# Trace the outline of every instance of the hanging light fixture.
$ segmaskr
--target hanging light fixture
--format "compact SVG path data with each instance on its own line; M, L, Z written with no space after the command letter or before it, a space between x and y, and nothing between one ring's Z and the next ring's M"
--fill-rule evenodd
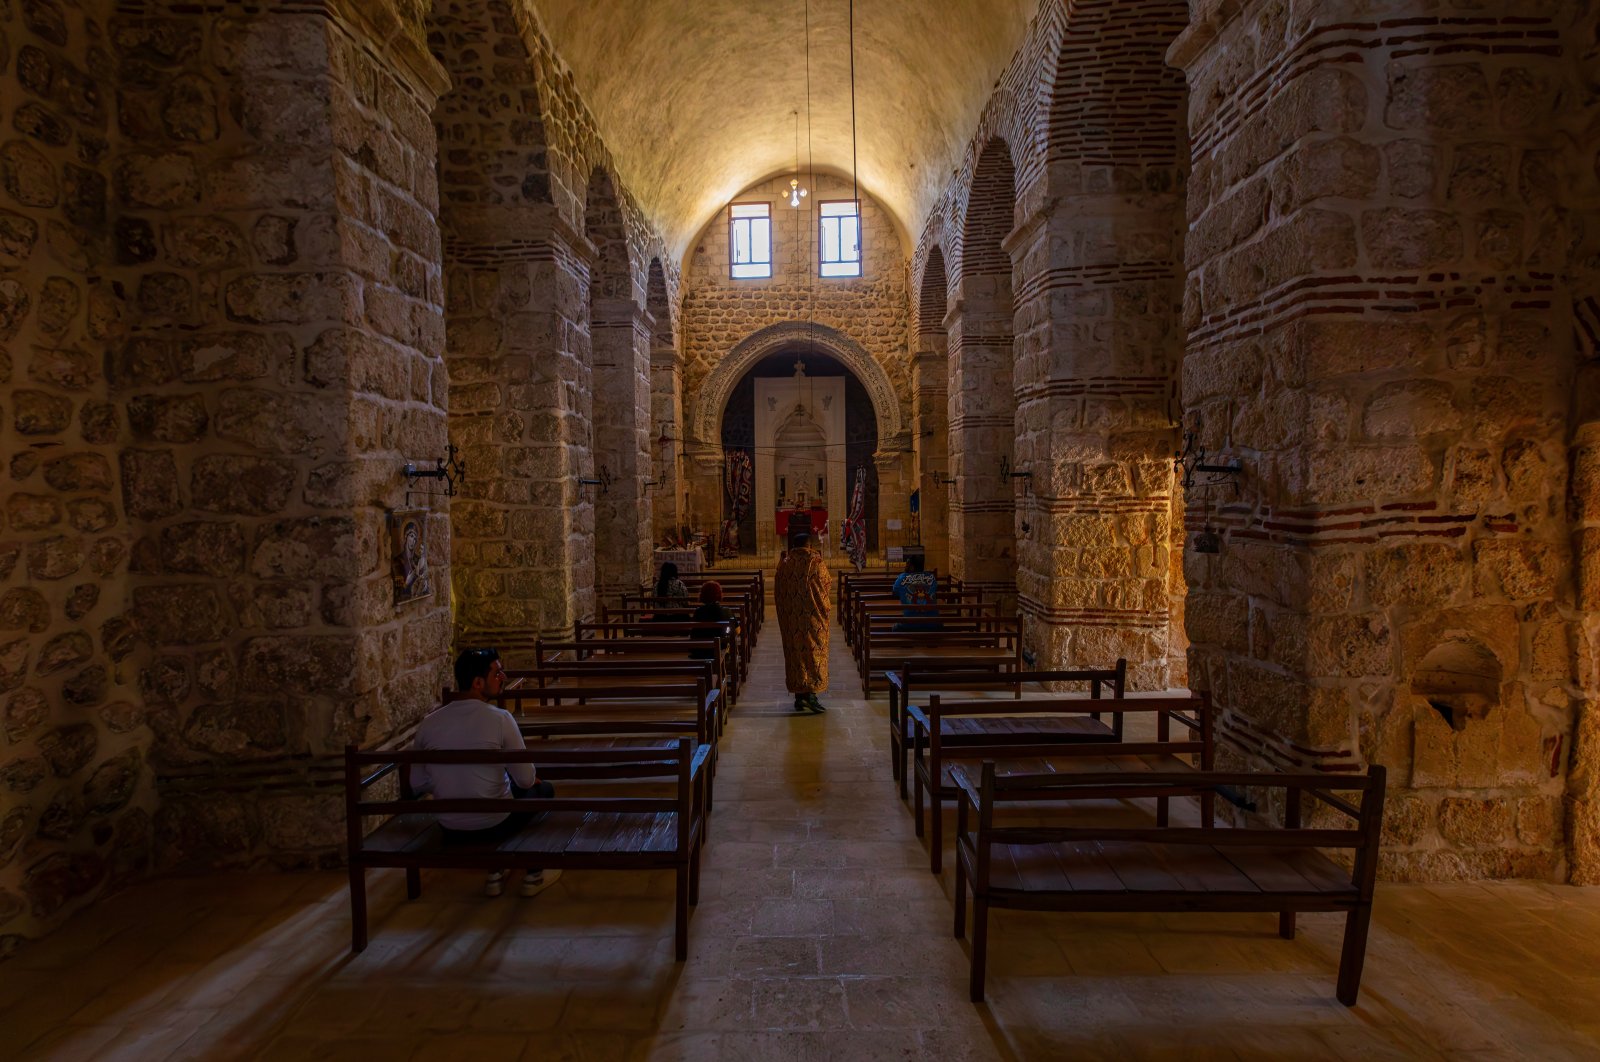
M795 168L795 176L789 181L790 189L789 204L794 208L800 208L803 198L808 195L808 191L800 186L798 178L800 171L800 156L798 142L798 110L794 110L794 120Z

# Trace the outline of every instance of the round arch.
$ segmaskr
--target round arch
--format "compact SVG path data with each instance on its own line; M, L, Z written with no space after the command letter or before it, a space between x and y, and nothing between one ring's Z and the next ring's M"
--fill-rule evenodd
M800 321L790 321L764 327L737 343L711 372L700 389L692 422L695 439L703 445L721 449L723 413L733 389L748 371L766 357L784 348L812 344L854 373L868 392L877 421L880 450L902 433L899 403L890 380L875 358L853 339L829 326Z

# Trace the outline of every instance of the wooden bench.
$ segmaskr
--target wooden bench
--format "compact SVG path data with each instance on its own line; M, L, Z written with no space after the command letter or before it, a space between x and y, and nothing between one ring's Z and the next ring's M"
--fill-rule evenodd
M601 605L599 619L603 623L650 624L669 622L680 623L692 622L693 607L687 609L669 599L623 595L623 605ZM741 667L748 671L755 640L755 629L750 617L750 608L741 598L730 604L725 604L732 618L724 621L706 621L707 625L724 622L730 623L740 656Z
M673 870L676 877L676 959L686 960L689 908L698 901L699 857L706 807L696 795L710 749L685 738L672 743L630 748L543 748L524 751L363 751L348 745L345 752L347 847L352 917L352 952L362 952L368 943L367 868L404 868L409 899L421 896L420 868ZM564 796L534 801L511 798L438 800L418 799L408 792L402 779L399 799L368 798L365 791L391 774L421 763L436 765L535 763L542 778L564 784L592 780L639 791L637 795ZM440 813L529 812L543 813L516 834L497 841L447 840L435 816ZM386 820L369 834L362 828L368 816ZM654 795L664 781L676 782L670 796Z
M901 572L859 572L844 571L839 573L836 585L836 598L837 614L842 616L848 612L851 595L857 593L889 593ZM965 586L962 580L955 576L940 575L937 569L927 569L937 577L940 594L963 590Z
M1097 700L1107 693L1114 699L1123 698L1126 687L1126 659L1119 659L1112 668L1024 672L1011 669L1011 661L960 657L927 661L888 672L891 772L903 800L907 795L906 761L912 736L910 721L904 710L915 696L925 697L935 691L1009 692L1013 699L1020 699L1028 686L1041 695L1059 691L1047 687L1068 684L1087 684L1090 700ZM1123 716L1113 713L1110 727L1113 740L1122 740ZM1098 720L1100 715L1091 712L1091 719Z
M574 625L573 642L590 642L603 647L609 652L615 644L630 641L647 641L661 647L637 652L639 656L652 655L659 659L687 660L691 640L704 639L704 631L717 629L718 653L722 659L726 686L732 696L736 696L742 684L743 666L733 621L675 622L635 622L579 622Z
M725 594L744 593L752 597L755 610L757 627L762 626L767 603L765 573L758 569L726 570L703 571L699 573L681 573L680 578L696 601L700 587L707 581L717 581L722 587ZM641 588L644 593L653 593L654 588L653 584Z
M1008 661L1013 670L1021 670L1021 627L1019 618L990 614L950 624L956 628L933 631L894 631L891 624L881 628L871 624L863 631L857 647L857 661L862 681L863 696L870 696L873 676L944 657L985 658Z
M854 646L869 619L888 619L898 623L937 623L941 614L933 611L936 607L950 605L981 606L986 605L982 590L961 590L941 593L937 602L917 605L905 604L891 594L882 593L851 594L850 607L841 617L841 625L846 637L847 644ZM954 613L958 615L973 613Z
M532 668L508 670L508 676L514 677L526 671L546 670L558 666L572 669L574 675L591 674L598 670L603 673L612 669L631 677L634 669L645 670L708 664L710 671L710 685L723 691L725 704L730 707L736 700L736 692L729 680L724 643L715 639L662 639L586 639L582 641L540 641L535 644ZM690 654L696 651L711 653L708 659L691 659Z
M1009 772L1024 773L1067 770L1118 773L1185 770L1191 766L1179 756L1194 756L1198 770L1214 766L1214 717L1205 695L1108 700L1056 696L1030 699L945 701L933 694L925 709L913 705L906 710L913 728L914 775L913 792L917 835L923 835L924 797L930 811L927 832L932 872L942 871L943 802L959 796L952 772L961 761L996 760ZM1113 727L1099 719L1100 714L1152 713L1156 716L1157 733L1155 741L1117 740ZM1166 801L1158 801L1158 822L1165 826L1168 814ZM1188 731L1183 738L1173 738L1170 725L1175 721ZM1207 816L1213 810L1214 794L1201 798Z
M1279 936L1293 939L1297 911L1341 911L1347 913L1335 995L1348 1007L1357 1002L1378 863L1385 789L1385 768L1372 766L1365 776L1200 772L1108 777L1102 774L1001 775L991 761L958 772L955 937L963 937L968 884L973 898L970 994L974 1002L983 1000L989 908L1097 912L1261 911L1279 913ZM1284 821L1281 827L1256 822L1237 828L1214 826L1206 815L1199 826L1118 826L1075 818L1072 825L997 826L996 812L1015 802L1064 808L1068 802L1176 798L1207 794L1219 787L1283 790ZM1302 827L1307 796L1355 823L1353 828ZM1353 869L1343 868L1318 849L1344 849L1353 853ZM1357 804L1333 795L1340 789L1360 794Z

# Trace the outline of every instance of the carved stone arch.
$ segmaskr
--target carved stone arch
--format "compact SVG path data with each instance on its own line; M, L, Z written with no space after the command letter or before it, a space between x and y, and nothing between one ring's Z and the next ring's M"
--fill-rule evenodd
M738 342L710 373L700 388L692 424L696 441L705 446L721 447L721 420L730 395L744 374L766 357L787 348L812 345L853 372L869 394L877 421L880 450L896 445L903 431L899 399L887 374L868 351L844 333L824 325L794 320L765 327Z

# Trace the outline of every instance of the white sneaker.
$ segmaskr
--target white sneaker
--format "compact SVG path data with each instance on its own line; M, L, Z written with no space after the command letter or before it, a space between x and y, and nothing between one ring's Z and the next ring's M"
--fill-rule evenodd
M562 872L558 870L544 870L530 872L526 874L521 884L520 893L522 897L534 897L554 884L560 877Z
M506 873L503 869L488 873L484 888L485 895L489 897L497 897L503 894Z

